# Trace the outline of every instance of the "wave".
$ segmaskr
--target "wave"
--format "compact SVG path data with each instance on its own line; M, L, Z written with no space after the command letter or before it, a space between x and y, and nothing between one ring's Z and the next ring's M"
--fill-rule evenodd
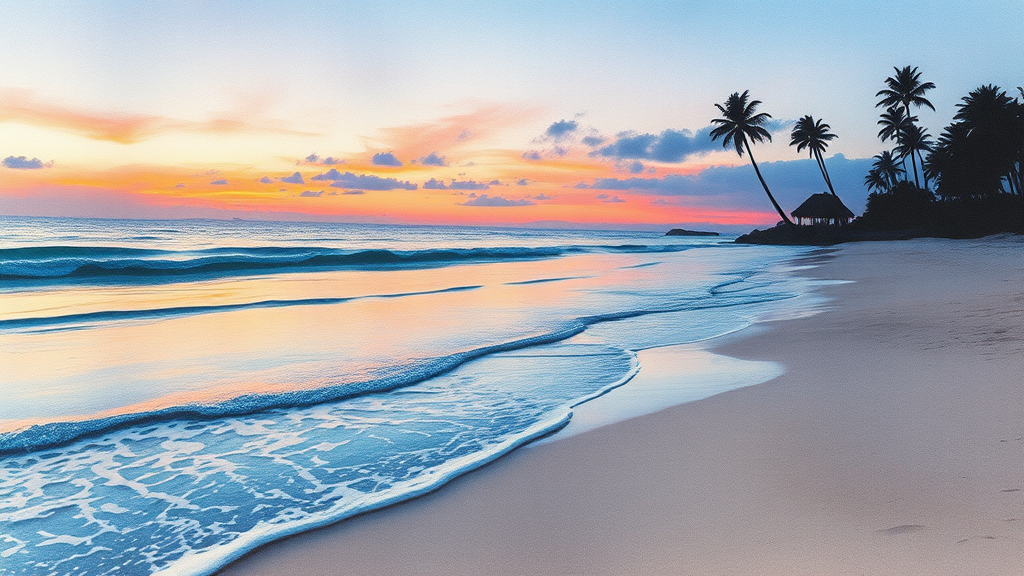
M777 292L748 297L726 293L717 296L712 303L700 297L656 307L630 309L602 314L584 316L568 321L548 332L509 341L461 351L438 357L418 359L403 365L385 369L364 379L340 382L312 389L242 395L225 401L207 404L199 403L184 404L151 411L129 413L78 421L60 421L34 425L24 429L0 433L0 455L17 454L67 444L80 438L146 422L182 419L205 419L244 415L275 409L315 405L371 393L382 392L404 387L442 375L472 360L493 354L562 341L579 334L591 325L653 314L722 308L771 302L796 297L793 293Z
M55 316L23 318L0 320L0 330L33 329L39 328L58 329L87 324L113 321L163 319L174 317L251 309L314 305L331 305L355 300L376 298L383 299L466 291L480 289L482 285L472 285L422 291L347 297L330 297L295 299L276 299L232 304L187 306L129 310L112 310Z
M0 498L23 503L18 509L0 510L0 521L7 529L6 558L17 552L18 565L6 566L5 574L71 573L106 574L113 565L131 572L205 576L257 545L423 494L531 440L565 426L575 406L627 382L640 368L635 353L602 345L558 345L528 357L500 355L445 377L419 384L417 394L370 395L330 404L219 420L174 422L123 429L59 451L6 458L0 471ZM548 384L568 374L575 376L559 387ZM509 365L516 365L518 377L507 378Z
M294 270L333 270L350 268L385 269L404 267L438 267L467 263L543 259L588 252L643 253L677 252L689 249L692 245L623 245L592 246L576 245L549 247L493 247L405 250L368 249L364 250L345 250L332 248L276 247L215 248L191 251L182 251L96 246L51 246L0 249L0 280L21 285L43 283L178 281L182 279L203 278Z
M507 282L506 285L525 285L545 283L565 281L571 280L592 278L592 276L569 276L565 277L545 278L538 279L519 281Z

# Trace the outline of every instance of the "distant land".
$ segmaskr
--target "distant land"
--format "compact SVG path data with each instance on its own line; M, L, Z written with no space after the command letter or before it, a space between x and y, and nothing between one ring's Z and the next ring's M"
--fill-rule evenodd
M705 231L695 231L687 230L679 228L675 228L668 231L665 235L668 236L719 236L719 232Z

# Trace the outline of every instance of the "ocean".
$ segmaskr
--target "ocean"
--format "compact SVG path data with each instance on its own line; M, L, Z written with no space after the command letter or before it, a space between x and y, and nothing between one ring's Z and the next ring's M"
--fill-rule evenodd
M669 345L702 342L772 319L811 313L821 305L812 281L798 275L808 248L735 245L730 237L672 237L646 232L192 220L157 221L0 217L0 574L208 574L260 544L419 495L537 438L556 439L577 406L623 386L641 369L636 351ZM752 382L748 373L716 374L714 385L697 386L689 400ZM767 369L755 382L778 374Z

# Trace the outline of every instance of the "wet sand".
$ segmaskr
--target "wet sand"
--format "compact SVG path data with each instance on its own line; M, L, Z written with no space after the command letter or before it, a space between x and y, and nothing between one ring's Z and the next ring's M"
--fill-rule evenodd
M820 289L831 301L826 312L807 318L767 323L713 343L713 352L735 358L781 362L787 372L764 384L742 388L523 449L456 480L428 496L264 546L220 572L224 575L457 574L930 575L1003 575L1024 573L1024 237L997 237L970 241L922 240L852 244L821 253L806 276L855 282ZM659 370L640 371L632 387L663 377L671 348L658 352Z

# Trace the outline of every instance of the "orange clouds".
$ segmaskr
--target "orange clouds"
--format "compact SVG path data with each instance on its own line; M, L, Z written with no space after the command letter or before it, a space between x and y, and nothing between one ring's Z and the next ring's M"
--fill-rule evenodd
M251 132L315 136L316 134L288 129L279 122L266 120L255 123L245 119L227 116L200 121L185 120L153 115L118 113L107 113L78 109L45 101L37 97L32 91L12 88L1 88L0 93L0 122L12 122L73 133L93 139L109 141L124 144L131 144L166 133L182 132L220 134Z
M429 123L419 123L381 129L381 138L363 138L368 143L367 148L372 151L393 151L404 161L426 156L432 152L438 152L445 154L452 150L463 148L472 141L478 141L511 127L520 126L538 117L542 109L508 105L494 105L481 108L469 113L449 116Z
M700 166L652 164L658 176L642 175L650 185L629 187L623 181L639 179L619 163L589 155L592 148L576 143L562 143L556 148L529 156L515 146L516 140L530 146L542 110L516 105L492 105L430 121L380 129L379 139L364 138L365 149L338 166L339 173L325 174L327 166L287 156L238 161L172 166L148 152L139 162L103 169L64 157L46 171L9 171L0 184L0 211L100 215L105 208L111 215L136 214L152 217L165 212L168 217L255 214L272 219L280 214L346 221L387 221L446 224L522 224L550 220L587 224L772 223L775 215L739 207L715 209L702 200L654 185L672 175L691 174ZM74 133L91 139L130 144L170 132L229 134L257 131L291 134L297 133L268 121L262 123L226 116L198 122L153 115L102 113L46 102L26 90L0 89L0 122L19 123ZM372 155L392 152L402 163L372 163ZM248 119L262 116L262 106L244 110ZM595 182L615 184L605 189L593 186ZM381 181L401 183L388 189ZM271 139L269 148L274 149L279 141ZM435 152L432 161L419 161ZM58 199L66 193L66 204Z

